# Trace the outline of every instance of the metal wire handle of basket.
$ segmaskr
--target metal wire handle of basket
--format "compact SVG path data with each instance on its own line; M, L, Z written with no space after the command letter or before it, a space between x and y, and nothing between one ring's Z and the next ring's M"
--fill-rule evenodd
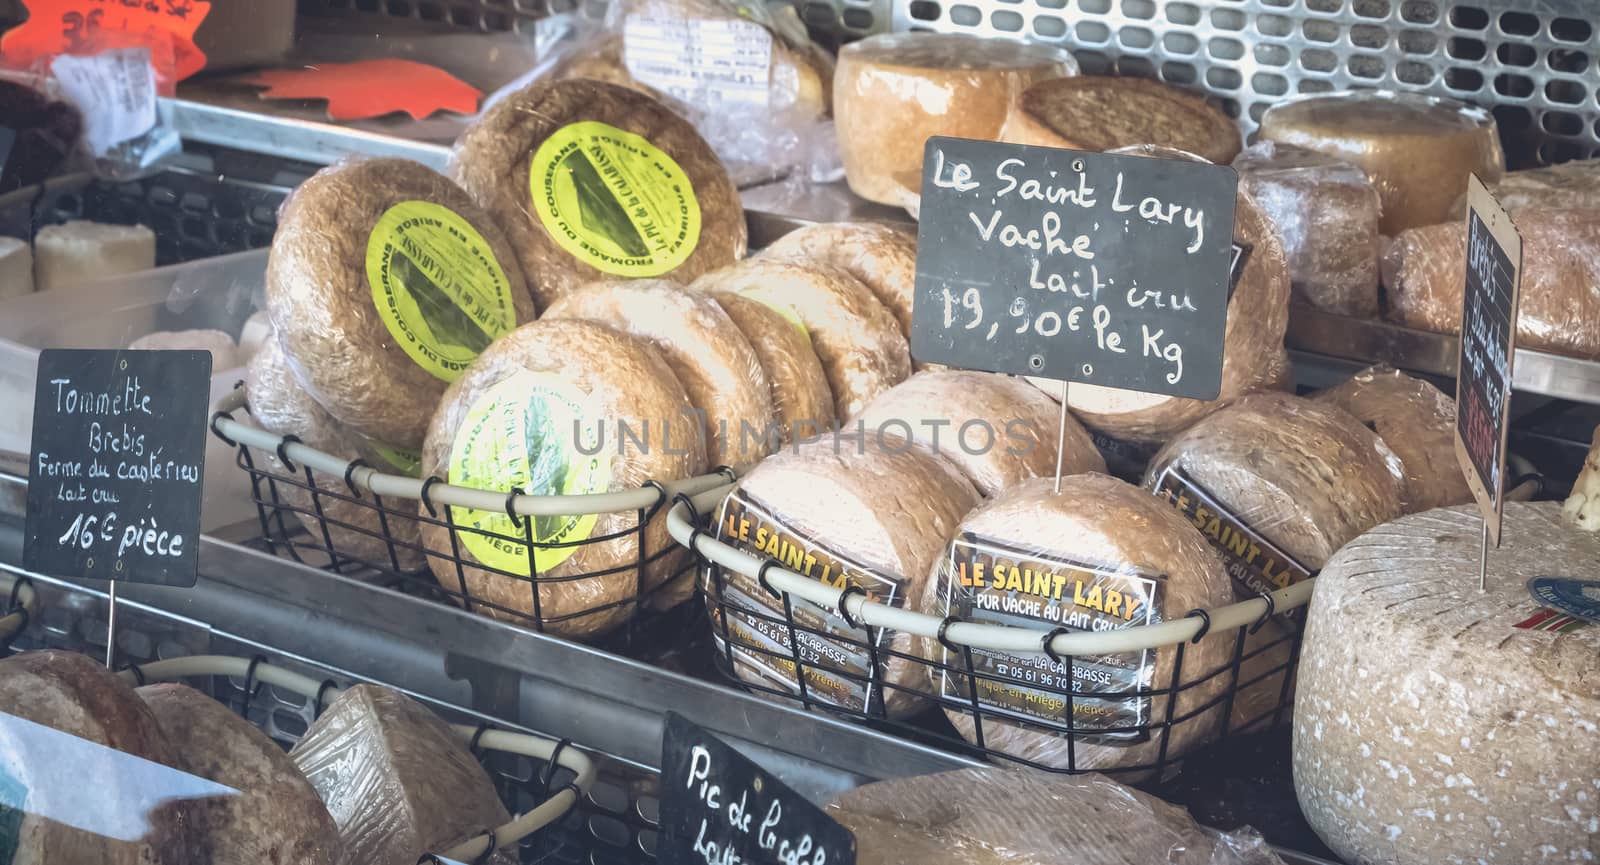
M554 763L574 773L573 781L533 808L485 834L470 838L438 854L462 862L484 861L494 850L511 845L556 822L573 808L593 786L597 772L593 761L578 748L540 736L452 723L451 730L465 745ZM318 681L257 659L229 656L211 655L173 658L127 668L118 673L129 685L210 676L226 676L273 685L326 706L343 692L329 682Z

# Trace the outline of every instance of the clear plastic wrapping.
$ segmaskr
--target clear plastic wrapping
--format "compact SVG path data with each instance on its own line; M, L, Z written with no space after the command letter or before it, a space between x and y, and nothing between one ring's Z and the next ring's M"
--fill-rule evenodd
M1339 158L1303 148L1263 140L1249 148L1234 161L1242 191L1254 199L1276 227L1288 260L1292 286L1296 295L1317 308L1349 316L1372 318L1378 315L1380 237L1378 229L1380 203L1376 190L1363 170Z
M514 488L528 495L577 495L637 489L646 483L694 477L707 469L701 421L668 363L647 341L591 321L552 319L528 323L493 343L445 393L431 423L422 456L422 476L437 476L455 485L509 494ZM662 507L639 529L640 512L513 517L502 509L484 510L457 507L450 513L455 530L424 520L421 531L434 575L446 591L459 592L464 582L476 612L511 621L534 622L545 631L573 638L595 638L631 617L638 593L663 583L678 570L687 554L668 537Z
M543 319L577 318L598 321L648 341L662 356L682 384L693 407L700 413L704 431L702 440L708 464L738 466L754 463L775 448L782 439L782 431L774 425L769 381L750 342L713 298L663 280L639 280L623 283L597 283L566 296L547 309Z
M865 436L827 435L768 457L738 483L717 512L717 539L755 555L773 558L784 567L834 587L859 586L871 601L916 609L923 599L926 579L961 517L980 500L972 485L947 462L894 438L880 438L869 430ZM909 657L891 657L884 652L912 653L911 635L852 626L836 613L794 598L793 619L804 628L793 635L800 646L809 698L877 716L901 717L925 707L926 669ZM714 639L732 655L733 670L740 678L779 694L798 694L800 675L795 669L783 604L748 577L714 567L705 579ZM879 669L874 670L868 640L878 648Z
M1600 159L1583 159L1551 166L1507 172L1500 181L1489 185L1490 190L1502 207L1509 211L1533 208L1544 209L1600 209ZM1464 191L1452 209L1449 221L1463 220L1469 209Z
M1454 203L1465 191L1469 173L1493 184L1504 174L1505 162L1495 121L1487 111L1447 98L1378 89L1306 95L1275 104L1261 118L1259 138L1312 149L1348 160L1364 170L1371 179L1382 201L1380 229L1387 237L1413 227L1435 224L1448 219Z
M1226 570L1199 530L1174 509L1140 488L1099 473L1064 477L1058 493L1051 478L1026 480L990 499L965 516L948 538L919 599L923 611L936 616L959 616L968 621L1032 628L1042 633L1062 627L1070 631L1103 631L1158 623L1231 603L1235 597ZM1233 633L1215 632L1184 649L1178 683L1173 678L1179 655L1176 646L1059 662L1037 653L970 652L977 677L983 747L1048 767L1101 772L1152 766L1162 754L1172 760L1216 736L1221 708L1200 709L1221 695L1229 677L1210 675L1231 662ZM963 659L932 639L920 639L922 656L948 669L929 668L934 691L948 700L945 713L965 739L977 741L977 723L970 709L955 708L974 699ZM1181 685L1170 731L1155 729L1168 714L1168 696L1151 692ZM1149 772L1137 769L1116 777L1135 783ZM1070 738L1063 729L1070 723L1078 732ZM1076 696L1067 716L1068 693Z
M395 690L360 684L343 693L316 720L289 753L292 760L321 797L339 830L345 865L414 865L424 853L447 849L468 838L495 829L510 820L493 782L468 750L456 741L447 726L429 711ZM515 860L510 850L499 850L488 861L497 865L511 865Z
M1517 347L1587 358L1600 358L1600 263L1600 210L1532 210L1511 213L1523 243L1521 286L1517 322ZM1383 278L1387 293L1387 318L1402 326L1447 334L1459 334L1465 281L1466 228L1463 221L1416 228L1400 234L1384 253Z
M872 783L838 794L826 809L856 835L859 865L1157 865L1282 865L1261 836L1248 827L1224 834L1200 826L1181 808L1096 774L1071 776L996 768L976 768Z
M903 32L879 34L845 45L840 51L834 82L834 107L840 153L850 188L865 199L889 205L914 208L920 197L922 161L927 137L950 136L985 140L997 139L1011 107L1034 81L1078 74L1078 64L1067 50L1056 46L955 34Z
M1406 478L1405 513L1472 502L1473 497L1454 453L1455 401L1427 381L1412 377L1382 364L1363 371L1346 381L1316 394L1313 401L1339 407L1371 427L1400 459Z
M767 246L760 254L780 258L791 258L842 268L868 287L874 295L895 317L905 338L910 339L915 279L917 236L906 227L876 222L837 222L810 225L792 231Z
M1106 151L1128 146L1145 144L1176 148L1222 165L1231 162L1240 152L1242 135L1237 125L1225 113L1208 103L1204 96L1158 81L1133 77L1077 76L1039 81L1026 89L1010 112L999 138L1016 143L1091 151Z
M774 419L780 427L782 444L787 445L806 434L810 421L818 431L832 428L836 421L833 397L826 375L805 326L796 319L764 303L738 294L723 292L714 294L713 298L752 346L769 382Z

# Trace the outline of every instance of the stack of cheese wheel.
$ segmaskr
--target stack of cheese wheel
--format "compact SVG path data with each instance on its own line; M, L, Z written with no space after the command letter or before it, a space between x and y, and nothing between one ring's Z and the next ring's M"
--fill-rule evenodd
M810 334L802 322L784 307L774 307L742 295L724 292L714 294L713 298L750 344L769 384L773 417L780 433L780 444L787 445L799 438L833 427L836 420L832 393L824 369L813 347Z
M710 293L734 293L765 303L804 326L829 382L837 418L841 421L853 419L872 398L908 377L912 371L908 343L892 313L876 299L871 290L843 268L773 257L756 257L700 278L690 288Z
M660 353L646 341L594 321L555 319L529 323L493 343L445 393L433 418L423 450L423 472L458 486L534 496L590 494L637 489L649 480L688 478L706 470L702 429L684 388ZM422 537L434 574L445 591L466 594L473 610L574 638L596 637L630 617L636 596L666 581L682 565L683 553L666 534L663 508L641 528L639 512L515 517L500 509L453 508L448 525L443 514L423 520Z
M1024 481L989 500L963 518L921 595L921 607L933 615L962 615L966 620L1031 627L1043 633L1073 622L1094 621L1097 629L1131 627L1175 619L1196 608L1211 609L1233 601L1228 574L1202 534L1172 509L1141 489L1105 475L1090 473L1064 478L1057 493L1050 477ZM1174 759L1211 738L1219 727L1221 707L1198 711L1220 695L1228 677L1210 675L1230 661L1233 635L1215 633L1184 649L1180 681L1173 682L1177 646L1099 658L1073 658L1072 673L1085 678L1083 691L1105 693L1182 687L1173 710L1174 723L1165 731L1157 727L1168 711L1166 696L1077 699L1073 718L1066 718L1064 688L1038 691L989 679L978 679L983 747L1048 767L1111 773L1127 781L1142 779L1162 755ZM965 662L932 639L918 642L924 657L946 669L933 669L935 692L943 696L947 716L968 741L978 741L978 726L970 708L972 677L960 675ZM1067 661L1038 666L1036 658L973 650L974 667L992 675L1001 664L1035 672L1035 667L1067 678ZM1149 739L1121 733L1098 743L1084 730L1151 726ZM1077 728L1076 741L1040 726L1040 722ZM1003 613L1013 599L1019 612Z
M1499 548L1489 552L1487 589L1479 589L1480 515L1472 506L1419 513L1379 527L1347 544L1324 568L1309 609L1294 715L1293 772L1299 801L1310 825L1342 860L1363 865L1410 865L1423 862L1469 862L1496 865L1593 861L1600 836L1600 754L1595 723L1600 716L1600 679L1595 676L1600 630L1592 625L1546 630L1540 626L1564 620L1560 611L1544 610L1529 597L1528 581L1540 577L1567 578L1571 598L1592 608L1594 567L1600 560L1600 537L1564 523L1558 503L1507 503Z
M1011 107L1031 84L1045 79L1075 75L1079 68L1070 53L1056 46L955 34L907 32L878 34L842 47L834 80L834 107L840 152L850 190L871 201L915 209L919 196L925 140L935 135L987 140L997 138Z
M776 240L762 251L765 256L794 259L842 268L870 289L872 293L893 315L905 337L910 339L915 279L917 238L913 232L902 226L876 222L840 222L815 224L797 229Z
M747 228L737 191L720 161L690 123L647 95L602 81L574 79L536 83L494 104L459 138L452 159L452 175L505 229L541 308L591 281L670 276L682 283L737 260L746 252Z
M922 448L953 463L984 496L989 497L1028 478L1050 475L1056 470L1058 454L1063 475L1105 470L1104 460L1080 424L1068 417L1064 437L1057 404L1023 380L982 371L944 370L918 373L869 402L859 418L871 440L870 446L896 448L895 438ZM1058 452L1057 441L1064 441L1065 447Z
M959 520L980 498L970 483L947 462L916 448L879 448L873 441L817 440L771 456L740 481L722 505L717 524L717 539L834 587L860 586L872 601L914 609L924 594L924 583ZM892 651L909 656L913 646L909 635L853 627L837 614L795 600L794 616L801 625L838 636L838 640L800 630L793 634L806 656L820 658L803 669L807 695L811 701L890 718L909 715L925 706L926 668L909 657L888 656ZM742 679L777 692L799 696L801 677L793 662L782 604L747 577L715 568L706 579L714 636L732 656L734 672ZM871 637L881 651L876 670L866 641Z
M1213 163L1226 164L1238 155L1241 145L1240 131L1233 121L1201 96L1149 79L1096 76L1048 79L1029 86L1012 107L999 139L1007 142L1088 151L1108 151L1132 145L1156 145L1193 153Z

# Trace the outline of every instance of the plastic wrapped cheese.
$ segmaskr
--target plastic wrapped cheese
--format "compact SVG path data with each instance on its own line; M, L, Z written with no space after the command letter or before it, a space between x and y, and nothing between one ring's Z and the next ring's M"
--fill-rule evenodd
M1454 439L1456 425L1454 400L1429 383L1381 365L1360 372L1347 381L1316 394L1314 400L1344 409L1362 422L1371 426L1401 461L1407 485L1402 509L1408 513L1467 503L1474 499L1455 456Z
M1057 493L1050 478L1029 479L998 494L961 519L920 598L924 611L937 616L955 615L972 622L1030 627L1042 634L1060 627L1075 631L1124 629L1178 618L1197 608L1212 609L1234 601L1228 573L1202 533L1178 512L1144 490L1105 475L1089 473L1064 478ZM980 705L983 747L1045 766L1107 772L1131 782L1144 778L1163 754L1170 760L1211 739L1219 728L1221 708L1198 709L1220 696L1228 675L1210 675L1231 661L1234 635L1217 632L1185 648L1175 717L1192 716L1163 731L1158 726L1168 713L1167 696L1086 697L1087 693L1112 694L1171 687L1177 655L1176 646L1098 657L1078 657L1057 662L1035 652L1016 654L972 649L973 668L986 677L962 676L966 661L933 639L919 640L919 652L944 668L933 670L933 688L945 701L945 714L968 741L977 741L978 726L968 706L975 695ZM1151 728L1148 738L1129 732L1095 735L1090 731L1138 726ZM1080 730L1071 748L1065 734L1038 725L1042 721ZM1066 697L1069 688L1078 695L1068 718Z
M30 246L27 241L9 237L0 236L0 300L28 295L34 291L33 276L33 260Z
M456 485L508 495L514 488L533 496L576 495L634 490L649 482L695 477L706 469L702 429L684 388L665 359L645 340L596 322L552 318L529 323L493 343L445 393L430 424L422 455L422 473ZM639 590L652 590L677 572L687 552L673 543L664 527L667 508L659 508L640 529L640 511L528 516L456 506L451 513L454 530L445 526L443 512L420 529L434 575L446 591L460 593L463 580L476 612L574 638L595 638L631 617ZM529 576L543 578L535 592ZM647 560L640 574L641 542Z
M880 222L838 222L805 226L783 236L764 249L762 255L808 261L842 268L868 287L874 295L894 316L906 338L910 338L913 300L915 283L917 236L905 227Z
M155 266L156 240L153 231L142 225L116 225L74 220L63 224L47 226L39 230L34 240L34 282L36 290L45 291L84 282L146 270Z
M981 38L969 35L903 32L878 34L842 47L834 80L834 108L841 155L849 187L858 195L879 203L903 207L919 198L925 141L932 136L996 139L1011 107L1031 84L1041 80L1077 74L1078 64L1065 49L1040 43Z
M1380 204L1376 189L1361 169L1333 155L1268 141L1251 146L1232 164L1239 173L1240 189L1254 199L1275 226L1289 262L1290 278L1295 295L1317 308L1345 315L1367 318L1377 317L1380 243L1378 227Z
M510 820L491 779L449 728L428 710L397 691L360 684L341 694L317 719L290 752L291 759L322 798L339 831L344 848L343 865L413 865L426 853L445 850L464 840L499 827ZM497 865L509 865L516 860L508 850L499 850L488 861Z
M1534 602L1525 583L1536 576L1591 580L1600 557L1600 537L1563 524L1558 503L1509 503L1505 507L1500 547L1488 552L1487 590L1479 588L1480 516L1475 506L1418 513L1374 529L1346 545L1324 568L1309 608L1294 716L1293 764L1297 797L1312 828L1343 861L1383 865L1460 861L1490 865L1594 861L1600 837L1600 676L1600 625L1544 630L1537 626L1553 616Z
M771 456L741 480L717 512L717 539L839 589L858 585L876 602L915 609L923 598L927 577L962 515L978 502L978 494L953 465L896 439L880 439L870 431L864 436L835 439L832 434ZM794 598L794 614L800 625L838 638L797 630L809 699L883 717L907 716L925 706L926 669L909 658L879 656L874 670L868 639L882 649L910 653L911 635L853 627L839 615ZM738 677L785 695L799 695L799 685L782 604L749 578L715 567L705 580L714 638L731 657Z
M1022 379L981 371L945 370L921 372L879 395L866 406L859 418L871 435L898 436L956 465L983 496L991 496L1028 478L1054 474L1061 431L1059 405ZM1062 473L1105 472L1105 462L1082 426L1069 417L1066 424L1065 449L1060 451Z
M771 451L781 436L773 424L770 385L753 347L719 305L710 297L663 280L638 280L624 283L596 283L565 296L545 310L544 319L581 318L606 324L645 340L658 350L684 387L704 426L703 445L710 464L740 466L754 463Z
M1600 209L1600 159L1585 159L1544 167L1507 172L1499 182L1491 184L1488 188L1502 207L1509 211L1534 208L1543 209ZM1469 208L1464 192L1457 200L1447 221L1463 221Z
M1388 237L1407 229L1448 220L1454 202L1465 192L1469 173L1491 184L1504 174L1505 162L1494 118L1484 110L1445 98L1380 89L1308 95L1277 103L1261 117L1259 138L1309 148L1348 160L1364 170L1375 186L1382 201L1381 230Z
M1542 350L1578 357L1600 357L1600 275L1600 210L1535 210L1518 211L1511 215L1523 242L1520 301L1517 322L1517 348ZM1383 260L1383 277L1388 299L1387 318L1406 327L1448 334L1459 334L1465 281L1466 226L1462 221L1418 228L1401 233L1388 248Z
M1202 96L1150 79L1093 76L1043 80L1027 88L1010 112L999 138L1009 142L1090 151L1106 151L1133 145L1146 144L1177 148L1222 165L1232 161L1241 151L1241 134L1237 125Z
M832 427L836 419L833 399L826 375L814 349L809 332L800 320L764 303L739 294L724 292L714 294L713 298L751 345L768 380L774 419L779 426L781 443L787 445L798 439Z

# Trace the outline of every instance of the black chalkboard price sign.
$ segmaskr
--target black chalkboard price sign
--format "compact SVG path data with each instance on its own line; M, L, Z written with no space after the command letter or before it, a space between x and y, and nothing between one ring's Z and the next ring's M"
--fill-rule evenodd
M661 865L854 865L855 837L821 809L780 782L713 735L679 715L669 712L666 717L661 774L661 833L656 856Z
M47 350L40 353L31 446L23 565L48 575L190 587L196 580L211 354L203 351Z
M1509 417L1521 267L1521 239L1511 219L1475 175L1469 180L1465 282L1457 377L1455 449L1459 463L1482 511L1488 538L1498 547L1503 499L1506 436Z
M936 137L927 140L921 202L911 349L918 360L967 368L1037 376L1195 399L1214 399L1219 395L1226 314L1236 267L1242 267L1250 252L1232 244L1237 176L1232 168L1197 162Z

